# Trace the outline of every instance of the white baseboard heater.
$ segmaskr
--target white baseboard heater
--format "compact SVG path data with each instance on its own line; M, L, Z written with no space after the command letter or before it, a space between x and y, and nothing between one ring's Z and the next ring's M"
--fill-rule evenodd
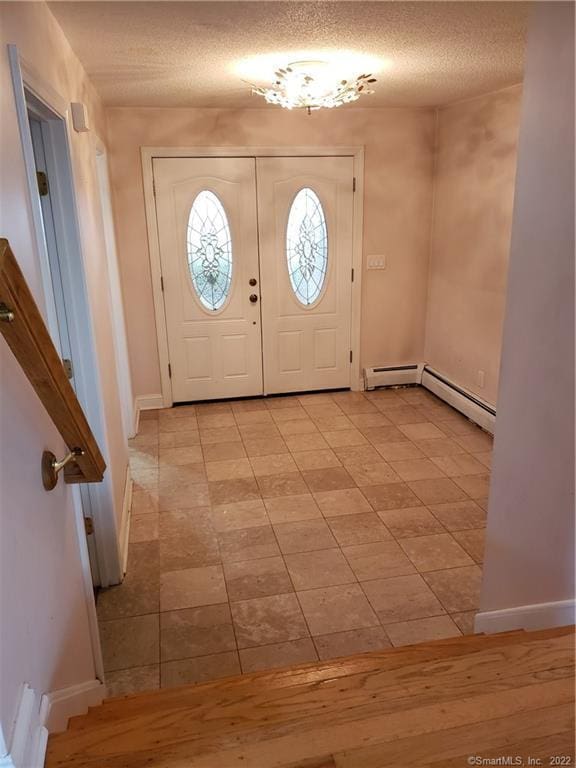
M477 396L452 382L429 366L424 366L421 379L422 386L429 390L489 433L494 434L496 411L494 407Z
M364 382L366 390L372 390L378 387L399 386L413 384L419 384L421 380L423 365L414 363L395 366L387 366L368 368L364 368Z

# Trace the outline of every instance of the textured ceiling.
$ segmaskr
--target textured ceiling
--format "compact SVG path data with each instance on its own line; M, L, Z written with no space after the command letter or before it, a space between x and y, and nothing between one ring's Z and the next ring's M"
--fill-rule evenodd
M271 59L283 65L300 58L302 51L341 58L339 51L351 51L383 61L374 95L363 97L356 106L437 106L521 82L529 2L294 2L207 2L99 2L69 0L48 3L107 106L139 106L266 107L262 99L251 95L237 66L254 55L265 57L254 66L261 82ZM354 70L348 76L362 74Z

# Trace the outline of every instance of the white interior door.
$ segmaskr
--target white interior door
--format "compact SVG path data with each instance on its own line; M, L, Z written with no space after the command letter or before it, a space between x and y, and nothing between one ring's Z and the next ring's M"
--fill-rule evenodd
M282 157L284 158L257 158L259 228L262 297L264 389L266 393L274 393L350 387L351 366L351 303L353 204L353 157Z
M255 158L155 158L153 167L166 322L174 402L258 395L262 393L262 360L255 164Z

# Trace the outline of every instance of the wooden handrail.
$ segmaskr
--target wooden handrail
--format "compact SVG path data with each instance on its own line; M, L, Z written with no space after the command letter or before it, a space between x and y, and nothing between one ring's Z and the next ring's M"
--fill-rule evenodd
M0 237L0 331L70 451L76 454L74 460L64 466L65 481L70 483L102 482L106 465L77 397L69 381L58 353L51 339L45 324L7 240Z

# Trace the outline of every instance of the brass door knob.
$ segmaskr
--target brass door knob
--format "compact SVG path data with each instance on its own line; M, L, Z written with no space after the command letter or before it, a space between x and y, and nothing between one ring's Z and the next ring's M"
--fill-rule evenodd
M258 296L255 294L251 294L249 298L250 302L252 303L256 303L258 300Z

